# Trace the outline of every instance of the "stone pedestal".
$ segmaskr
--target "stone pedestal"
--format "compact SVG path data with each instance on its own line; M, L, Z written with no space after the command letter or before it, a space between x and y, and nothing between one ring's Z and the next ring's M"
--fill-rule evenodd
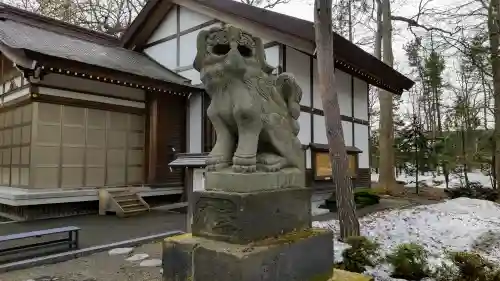
M322 281L329 280L332 275L333 259L333 234L329 231L311 228L311 189L304 188L303 175L296 169L288 169L275 173L263 173L241 174L218 172L207 173L207 190L193 193L193 215L192 234L167 239L164 243L163 256L164 281Z
M243 244L283 234L297 230L311 228L311 190L304 188L289 188L272 191L244 193L234 193L215 191L203 191L194 193L194 206L192 231L194 235L224 241Z
M269 191L293 187L305 187L305 173L296 168L286 168L280 171L271 173L259 172L246 174L240 173L234 173L230 167L224 170L216 172L210 172L206 173L206 190L215 191L236 192L240 192L244 193L248 192Z
M330 279L333 266L333 236L331 232L318 229L309 229L290 233L277 237L243 245L229 243L193 236L180 236L167 239L163 244L163 273L164 281L286 281L326 281Z

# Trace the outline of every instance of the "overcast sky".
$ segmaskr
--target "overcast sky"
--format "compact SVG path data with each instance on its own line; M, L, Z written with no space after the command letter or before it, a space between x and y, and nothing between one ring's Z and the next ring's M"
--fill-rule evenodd
M411 70L408 65L408 61L405 53L403 49L404 44L415 38L407 29L407 24L400 22L393 22L395 31L393 41L393 49L395 61L395 68L402 73L408 76ZM314 18L313 9L314 0L291 0L291 3L279 5L272 9L277 12L304 19L312 22ZM393 4L392 9L393 15L403 16L410 18L414 16L418 11L418 5L421 0L397 0L399 5ZM467 0L430 0L426 8L438 8L445 9L453 3L453 6ZM447 60L447 67L445 75L449 77L455 75L454 65L457 61L452 58ZM355 28L355 41L360 34L369 35L367 30L363 28ZM437 26L444 29L450 29L450 27L439 22L427 23L427 25ZM373 46L369 45L361 47L373 55ZM407 93L402 96L403 101L409 102ZM421 29L413 29L422 35L425 31ZM337 1L333 0L334 4Z

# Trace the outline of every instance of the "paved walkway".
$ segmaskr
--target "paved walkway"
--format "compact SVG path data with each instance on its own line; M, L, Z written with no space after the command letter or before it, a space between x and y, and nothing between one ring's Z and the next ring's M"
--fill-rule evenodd
M90 215L25 222L0 224L0 236L5 235L59 227L68 226L76 226L81 228L79 239L80 243L80 248L84 248L132 239L175 230L185 231L185 215L179 213L157 210L152 210L150 213L122 219L112 215L104 216ZM5 262L9 259L20 259L21 256L14 257L10 256L0 257L0 264ZM7 246L14 246L18 244L12 243ZM8 245L1 245L0 247L5 247Z
M103 252L92 255L54 264L47 265L4 273L0 273L0 281L26 281L30 280L37 281L161 281L161 254L162 248L160 243L152 243L143 245L133 249L130 253L111 255L107 252ZM135 261L130 261L131 257Z

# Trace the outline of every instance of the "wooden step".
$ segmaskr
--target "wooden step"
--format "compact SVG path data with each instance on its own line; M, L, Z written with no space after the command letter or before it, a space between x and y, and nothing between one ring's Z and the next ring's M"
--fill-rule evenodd
M128 195L112 196L117 202L119 202L133 200L138 200L138 199L137 195L131 194L133 195Z
M118 216L122 217L126 217L143 213L149 211L149 207L141 198L137 193L130 190L125 190L107 190L110 196L120 210L116 212Z
M142 201L138 199L140 198L138 198L134 196L134 198L116 198L116 197L114 198L118 204L121 203L131 202Z
M109 193L110 195L114 197L129 196L135 196L136 194L132 192L128 191L121 191L117 192Z
M149 209L142 207L143 208L128 209L124 210L123 215L124 217L128 217L138 215L143 214L149 211Z
M140 201L136 203L122 204L124 205L120 204L120 207L125 210L126 209L131 209L139 207L140 208L144 208L144 206Z

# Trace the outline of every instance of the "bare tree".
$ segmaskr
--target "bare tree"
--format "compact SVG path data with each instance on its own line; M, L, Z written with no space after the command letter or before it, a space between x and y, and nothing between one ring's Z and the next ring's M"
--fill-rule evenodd
M351 236L358 236L360 232L359 222L355 211L356 207L354 201L352 181L348 173L348 161L340 115L340 110L334 72L334 64L332 16L332 0L316 0L315 3L314 15L316 44L320 90L321 97L325 115L325 121L329 148L330 160L332 164L332 178L336 191L336 202L339 215L341 238L344 239Z
M241 2L249 5L256 6L267 9L271 9L280 4L285 4L290 2L290 0L238 0Z
M10 4L29 11L60 20L83 27L115 36L119 36L124 32L144 6L148 0L7 0L6 3Z

